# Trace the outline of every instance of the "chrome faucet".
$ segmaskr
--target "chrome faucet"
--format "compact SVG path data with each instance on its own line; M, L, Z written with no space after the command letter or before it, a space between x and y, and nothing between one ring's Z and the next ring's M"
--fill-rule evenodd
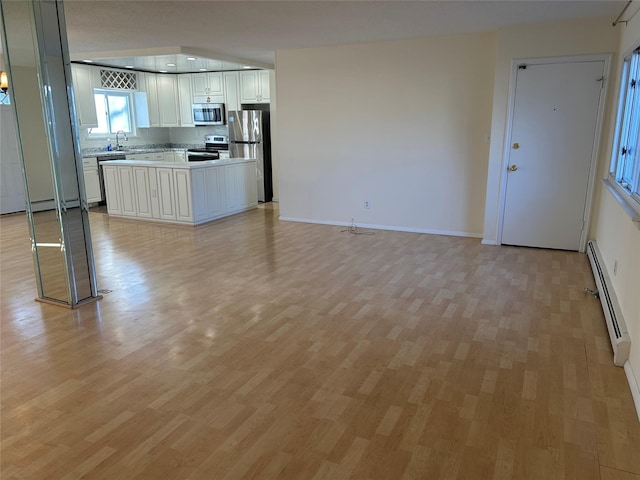
M128 138L124 130L118 130L116 134L116 150L121 150L123 149L123 145L120 144L119 137L119 136L121 132L123 136L125 141L128 141Z

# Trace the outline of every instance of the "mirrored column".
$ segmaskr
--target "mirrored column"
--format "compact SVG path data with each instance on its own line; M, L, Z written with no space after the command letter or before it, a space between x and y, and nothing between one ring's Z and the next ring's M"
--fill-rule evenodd
M39 300L71 307L99 298L96 284L88 215L77 129L63 6L61 1L48 0L36 1L12 1L0 0L4 56L9 75L9 91L15 115L19 149L24 174L26 208L29 221Z

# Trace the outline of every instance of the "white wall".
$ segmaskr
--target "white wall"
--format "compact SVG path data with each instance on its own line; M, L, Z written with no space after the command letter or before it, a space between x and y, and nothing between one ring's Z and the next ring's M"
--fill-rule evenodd
M594 206L594 226L592 238L595 238L603 257L606 268L611 278L631 339L630 367L637 384L640 384L640 297L639 293L640 279L640 229L634 224L608 189L602 188ZM640 15L636 15L626 27L621 24L618 28L622 33L616 70L616 77L614 93L611 97L611 105L617 105L619 71L625 54L640 44ZM609 169L613 139L616 112L612 111L609 117L609 134L603 156L601 177L605 177ZM613 275L614 264L617 259L618 263L617 275Z
M495 82L493 90L493 111L491 131L491 144L486 185L487 189L483 241L491 244L498 242L498 234L500 187L503 175L507 172L504 161L505 135L512 59L544 57L617 52L618 46L619 30L612 27L610 18L596 19L568 22L522 26L499 30L497 36L497 50L495 68ZM608 105L612 105L611 85L609 84ZM609 134L605 125L603 139ZM609 106L605 113L605 119L611 109Z
M277 51L276 64L278 111L277 150L279 166L280 212L283 218L332 223L349 223L353 217L358 224L421 231L481 236L484 214L485 184L489 144L485 141L490 129L495 48L495 33L486 33L413 40L282 51ZM364 199L370 200L371 209L363 209Z

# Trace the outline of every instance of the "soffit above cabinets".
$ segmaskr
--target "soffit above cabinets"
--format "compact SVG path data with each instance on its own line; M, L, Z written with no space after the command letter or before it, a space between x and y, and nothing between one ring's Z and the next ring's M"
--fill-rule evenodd
M225 71L266 68L264 65L250 65L240 59L232 58L218 58L214 52L188 50L182 47L177 47L163 51L147 51L143 50L116 52L97 52L72 55L72 61L119 68L159 73L193 73L209 71Z

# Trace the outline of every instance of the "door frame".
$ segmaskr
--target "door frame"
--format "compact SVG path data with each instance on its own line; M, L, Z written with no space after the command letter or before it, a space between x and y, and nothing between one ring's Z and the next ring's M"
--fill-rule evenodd
M502 246L502 239L504 216L506 205L507 172L511 151L510 146L512 141L513 118L515 107L515 98L518 68L520 64L537 65L584 62L595 62L604 61L603 83L598 108L594 141L592 147L589 175L583 218L583 227L580 240L579 252L585 252L587 237L591 222L591 213L596 182L596 176L598 164L598 156L601 142L607 94L609 87L611 61L612 57L611 53L595 54L566 56L523 58L512 58L507 112L501 169L499 199L497 244Z

